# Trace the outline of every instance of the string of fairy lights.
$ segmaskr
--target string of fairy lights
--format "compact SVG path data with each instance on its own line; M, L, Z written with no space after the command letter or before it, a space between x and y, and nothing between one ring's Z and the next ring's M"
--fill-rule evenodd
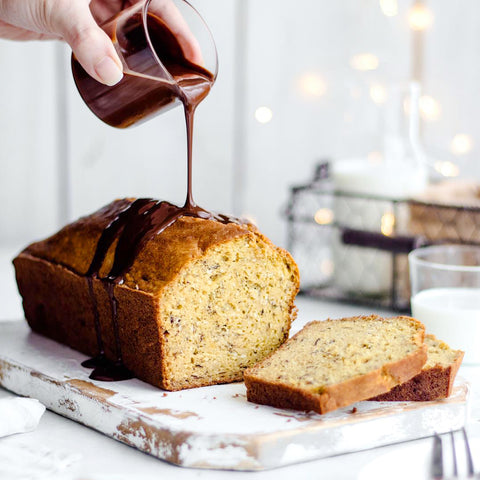
M412 33L412 80L417 81L422 85L423 61L423 45L425 33L434 26L435 18L431 9L425 4L424 0L414 0L408 11L407 21ZM328 86L326 81L320 73L307 72L299 76L297 88L301 95L310 99L320 98L328 93ZM424 92L419 99L419 113L423 122L435 122L442 118L442 107L439 100ZM380 58L372 52L354 54L349 61L350 68L359 72L376 71L380 65ZM464 131L454 134L449 143L449 152L455 156L466 155L472 151L474 144L472 136ZM388 88L378 81L370 84L368 93L375 105L382 105L388 101ZM443 160L438 160L433 163L435 170L445 177L454 177L459 175L459 168L455 163ZM394 17L399 15L399 9L398 0L379 0L378 6L386 17ZM268 124L274 117L274 113L271 107L264 105L257 107L254 113L255 120L261 124ZM354 98L360 95L362 91L355 91L354 87L349 94ZM347 123L350 120L347 113L344 119Z

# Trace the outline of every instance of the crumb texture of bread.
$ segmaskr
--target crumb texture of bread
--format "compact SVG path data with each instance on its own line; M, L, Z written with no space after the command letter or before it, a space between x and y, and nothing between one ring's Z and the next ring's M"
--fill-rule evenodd
M185 388L192 379L197 383L213 383L213 379L224 382L241 381L243 377L243 370L261 360L278 348L288 337L290 325L290 312L292 272L281 256L261 239L247 235L210 249L206 254L185 268L165 290L159 300L161 308L160 324L162 328L162 343L165 357L169 359L165 364L173 389Z
M418 374L426 360L426 347L423 343L424 337L424 326L416 320L409 317L384 318L374 315L341 319L311 322L268 358L246 371L244 376L247 389L247 397L249 401L280 407L315 411L323 413L373 396L371 392L383 393Z
M464 352L460 350L453 350L444 342L437 339L433 334L427 334L425 338L425 343L428 348L427 353L428 357L426 362L420 373L408 381L395 387L391 391L373 398L374 401L429 401L447 398L451 394L455 378L464 356Z
M124 364L141 379L165 389L176 390L241 380L245 369L263 359L281 345L288 337L290 326L296 315L294 300L299 288L298 268L289 253L273 244L253 226L187 217L181 217L172 225L146 243L125 275L123 284L114 285L114 295L118 302L118 333ZM65 227L52 237L28 246L14 261L19 290L22 296L26 318L32 329L91 356L98 354L93 309L86 276L102 231L133 199L117 200L104 208ZM101 335L107 358L115 360L115 339L113 331L111 308L104 282L94 278L93 289L98 308ZM100 277L106 276L113 264L116 243L109 250L100 271Z

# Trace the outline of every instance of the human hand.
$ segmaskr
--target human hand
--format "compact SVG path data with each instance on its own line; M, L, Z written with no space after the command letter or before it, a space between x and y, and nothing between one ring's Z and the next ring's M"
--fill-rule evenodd
M15 40L63 39L70 45L75 55L87 73L97 80L107 85L113 85L119 82L123 75L121 62L109 37L98 25L122 9L122 0L0 0L0 37Z
M77 59L88 74L98 81L107 85L114 85L124 77L122 64L108 35L98 26L127 6L141 0L0 0L0 38L20 40L62 39L70 45ZM169 0L152 0L151 9L165 20L177 37L187 58L196 63L201 63L201 54L198 44L174 4Z

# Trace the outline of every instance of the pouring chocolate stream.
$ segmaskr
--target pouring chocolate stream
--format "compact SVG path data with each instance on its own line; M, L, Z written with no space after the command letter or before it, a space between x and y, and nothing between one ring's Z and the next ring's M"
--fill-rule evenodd
M96 380L113 381L131 378L135 376L124 366L121 349L120 334L118 328L118 302L115 296L115 286L123 284L125 275L133 264L138 254L149 240L163 231L181 217L186 216L215 220L224 223L244 223L237 218L210 212L198 206L193 199L192 176L193 126L196 107L208 95L215 77L204 68L194 64L186 58L175 36L164 22L150 13L147 18L152 45L177 83L157 85L157 90L149 84L141 108L146 116L152 107L151 103L157 101L174 103L178 99L184 106L187 136L187 192L185 204L180 207L165 201L159 201L152 199L137 199L120 211L109 225L103 231L97 244L95 253L87 274L88 289L92 304L98 349L98 355L81 363L85 367L94 369L89 377ZM113 362L106 358L104 348L98 310L93 285L95 279L101 280L108 295L111 307L112 323L115 338L116 358ZM111 125L116 126L127 126L136 121L138 114L129 107L115 109L115 114L102 110L101 91L106 87L92 83L92 98L98 98L98 102L88 103L98 116ZM109 249L117 241L113 264L108 274L101 279L99 273ZM81 66L74 61L73 70L77 81L99 82L84 78ZM140 89L146 81L154 84L154 80L139 77L135 81ZM131 31L131 38L135 39L138 34L135 29L142 28L139 22Z

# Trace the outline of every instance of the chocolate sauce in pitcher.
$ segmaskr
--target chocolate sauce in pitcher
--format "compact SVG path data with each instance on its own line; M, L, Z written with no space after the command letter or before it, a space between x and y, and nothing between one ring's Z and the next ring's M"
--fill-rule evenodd
M71 64L79 90L88 93L87 102L96 115L112 126L125 127L157 110L159 106L171 106L180 101L184 107L187 135L187 194L185 204L180 207L167 202L150 199L138 199L125 205L103 231L97 244L94 256L86 276L92 305L99 354L81 364L85 367L94 369L89 377L96 380L113 381L132 378L133 374L124 366L118 321L118 302L115 296L115 287L124 283L124 278L139 253L149 240L170 226L181 217L188 216L228 223L243 223L235 218L207 211L195 204L192 191L192 150L194 115L196 107L207 95L214 81L213 75L205 69L189 61L185 56L175 36L161 19L149 14L148 23L152 45L177 84L164 83L142 77L128 78L128 72L117 86L106 87L90 78L74 58ZM108 360L105 355L98 309L94 288L94 280L101 280L110 301L112 324L115 341L115 361ZM127 101L123 104L109 105L109 88L144 89L144 96L134 104ZM100 278L100 271L108 251L117 241L112 268L105 277ZM134 44L142 39L140 18L133 22L127 36ZM126 79L129 86L121 85Z
M147 13L147 25L152 47L168 73L160 65L153 55L144 30L142 13L136 13L121 28L121 35L117 30L117 20L113 20L108 24L112 40L120 51L128 66L124 70L124 76L120 82L113 86L106 86L89 76L74 56L72 56L72 68L73 76L79 92L85 102L96 116L113 127L124 128L147 119L152 115L175 106L178 102L189 103L195 107L208 93L214 81L214 75L204 68L192 62L186 57L178 40L163 20L151 13Z

